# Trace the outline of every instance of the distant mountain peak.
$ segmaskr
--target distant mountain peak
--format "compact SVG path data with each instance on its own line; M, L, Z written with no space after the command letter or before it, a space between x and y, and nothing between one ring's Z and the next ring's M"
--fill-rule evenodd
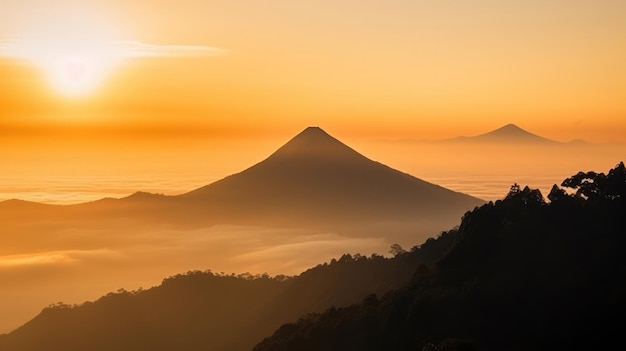
M486 135L503 134L507 136L522 135L528 136L532 135L533 136L538 136L528 131L523 129L515 124L510 123L482 135Z
M526 131L515 124L511 123L509 123L495 130L512 131L519 131L528 132Z
M535 143L541 143L546 144L557 143L556 141L534 134L512 123L510 123L501 127L480 135L468 137L458 137L450 141L459 142L471 142L504 143L526 143L530 144Z

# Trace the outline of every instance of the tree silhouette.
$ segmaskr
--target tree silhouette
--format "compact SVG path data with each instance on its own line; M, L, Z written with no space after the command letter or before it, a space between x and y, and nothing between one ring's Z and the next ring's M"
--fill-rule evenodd
M505 198L510 198L515 196L521 193L520 185L518 183L514 183L510 188L509 192L508 193Z
M625 193L626 187L626 167L622 161L616 167L610 170L608 175L591 171L587 172L580 172L575 175L564 180L561 185L565 187L571 188L576 190L575 196L591 200L604 199L613 199L621 197Z
M397 243L395 243L390 246L390 250L389 253L390 253L395 257L407 253L407 251L403 249L401 245Z

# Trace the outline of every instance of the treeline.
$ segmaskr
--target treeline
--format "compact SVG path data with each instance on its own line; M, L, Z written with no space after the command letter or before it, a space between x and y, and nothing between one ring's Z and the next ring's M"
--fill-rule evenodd
M307 314L295 322L283 325L271 336L255 347L254 351L361 350L526 350L605 349L622 343L623 319L626 309L626 257L623 253L626 242L626 170L622 162L607 173L581 172L567 179L559 186L554 186L546 201L539 190L514 186L504 199L489 203L465 215L450 250L434 265L417 269L411 281L403 287L385 295L369 295L359 304L341 308L331 308L322 313Z

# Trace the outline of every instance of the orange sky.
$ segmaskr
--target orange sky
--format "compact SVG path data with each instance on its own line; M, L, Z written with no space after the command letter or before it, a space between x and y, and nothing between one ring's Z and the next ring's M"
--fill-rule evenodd
M92 131L89 143L97 135L106 138L122 133L137 141L162 130L186 137L190 134L202 136L270 133L287 136L309 124L369 137L439 138L482 133L510 122L557 140L626 141L626 4L622 1L529 1L521 2L485 1L361 1L198 1L186 0L172 1L116 0L91 2L64 0L1 0L0 23L2 92L0 99L0 130L3 135L32 135L63 130ZM40 41L64 44L45 35L72 36L82 32L80 46L105 32L112 42L136 41L152 45L202 46L220 49L219 54L124 58L105 74L97 88L82 97L67 97L46 81L44 69L25 58L7 54L8 43L39 36ZM34 55L45 55L44 49Z

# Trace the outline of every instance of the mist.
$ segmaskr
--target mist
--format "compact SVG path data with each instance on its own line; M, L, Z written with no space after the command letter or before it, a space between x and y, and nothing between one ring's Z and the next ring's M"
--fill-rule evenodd
M166 277L192 270L210 270L214 272L297 275L306 269L348 253L373 254L387 254L391 244L399 242L406 248L421 244L425 238L437 236L438 231L420 232L419 224L411 224L416 234L412 236L393 236L396 231L411 232L411 227L381 223L364 235L338 231L305 229L301 227L281 228L239 225L215 225L203 227L186 228L119 220L102 220L88 225L37 218L13 218L2 223L0 258L0 278L8 288L0 290L0 332L9 332L32 318L45 306L59 302L79 304L119 289L133 290L157 285ZM514 182L540 189L545 197L551 186L581 170L606 169L615 165L624 155L624 145L598 144L560 144L556 145L482 144L465 145L407 140L382 140L348 139L349 143L372 159L436 184L489 201L502 198ZM198 151L188 154L184 162L195 165L187 169L179 164L168 173L161 164L153 169L148 161L142 170L125 181L123 176L98 178L92 174L65 176L61 172L55 177L40 177L36 187L29 183L33 178L16 178L3 188L4 198L14 197L34 200L43 199L55 192L75 202L82 199L81 194L89 194L89 200L104 197L121 197L139 190L169 194L178 194L226 175L226 171L257 160L276 144L266 140L263 147L232 163L206 162L206 158L225 161L236 154L243 155L245 150L224 148L207 154ZM124 167L120 160L110 168ZM208 143L200 151L210 149ZM65 203L57 198L53 203Z
M298 229L278 229L221 225L209 228L194 230L169 230L147 229L139 227L59 230L54 234L55 240L49 240L45 246L34 242L15 243L21 247L13 251L4 250L0 258L0 279L6 288L0 290L0 333L9 332L35 316L42 308L55 303L79 304L87 300L94 300L106 293L120 289L133 290L156 286L166 277L193 270L211 270L216 273L237 274L248 272L252 274L287 275L297 275L306 269L340 256L345 253L378 254L386 255L390 244L383 238L353 238L334 233L316 232ZM27 237L35 233L22 232Z

